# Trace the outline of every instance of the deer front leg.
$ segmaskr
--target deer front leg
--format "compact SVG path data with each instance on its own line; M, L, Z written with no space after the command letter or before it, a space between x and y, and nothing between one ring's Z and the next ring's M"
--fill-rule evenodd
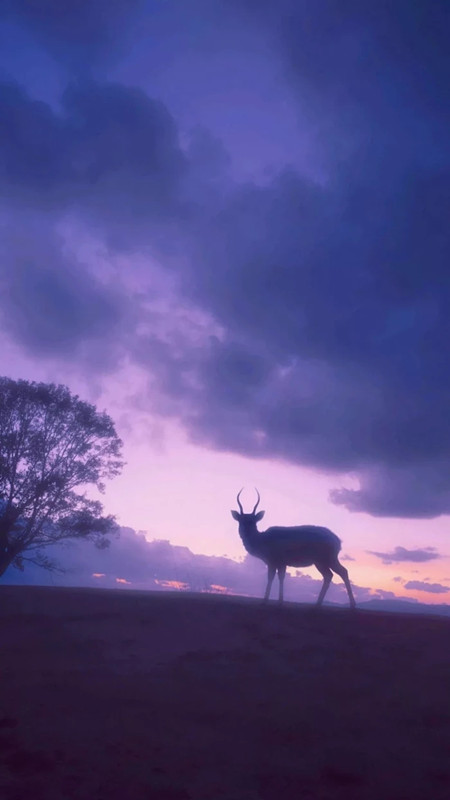
M276 568L270 565L268 565L268 580L266 589L263 602L267 602L269 598L273 581L276 573Z
M286 573L286 566L282 566L278 568L279 588L279 601L280 605L283 601L284 597L283 589L284 587L284 581Z

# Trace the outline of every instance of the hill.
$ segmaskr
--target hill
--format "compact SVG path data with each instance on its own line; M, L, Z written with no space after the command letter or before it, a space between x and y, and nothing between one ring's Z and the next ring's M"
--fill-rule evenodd
M402 800L429 797L440 800L450 797L450 767L447 759L450 725L448 619L331 607L319 611L305 605L261 606L258 600L222 596L84 589L1 586L0 593L2 672L0 687L0 795L3 800L71 800L154 800L269 800L298 797L304 800Z
M411 600L395 599L372 599L374 600L365 601L359 604L359 608L365 610L371 610L412 614L429 615L450 616L450 604L428 604L416 602Z

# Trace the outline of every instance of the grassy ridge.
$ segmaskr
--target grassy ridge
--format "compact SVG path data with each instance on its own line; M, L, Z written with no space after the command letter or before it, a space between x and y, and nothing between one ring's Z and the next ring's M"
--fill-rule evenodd
M449 621L444 618L357 611L296 605L262 607L259 601L221 596L5 586L0 587L0 626L2 641L2 664L0 690L0 796L6 800L18 800L28 794L38 800L100 799L169 800L271 800L279 797L412 800L429 796L438 800L450 797L448 745L450 738L450 703L447 680L450 673Z

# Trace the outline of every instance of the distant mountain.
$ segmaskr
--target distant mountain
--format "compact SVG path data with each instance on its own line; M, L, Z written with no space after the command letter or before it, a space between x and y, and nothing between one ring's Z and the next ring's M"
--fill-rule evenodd
M383 611L387 612L406 613L426 615L437 615L450 616L450 604L441 604L437 605L425 604L413 601L388 599L389 600L377 599L367 601L358 603L358 607L364 610Z

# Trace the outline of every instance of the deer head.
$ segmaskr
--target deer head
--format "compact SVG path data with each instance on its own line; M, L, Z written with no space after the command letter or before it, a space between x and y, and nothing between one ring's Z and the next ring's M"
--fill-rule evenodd
M257 501L251 513L245 513L240 500L240 496L243 490L242 488L237 496L237 501L240 511L231 510L231 513L234 519L239 522L240 526L247 531L256 530L256 525L263 517L266 511L260 511L256 513L257 508L260 502L260 496L258 491L256 488L255 490L257 494Z

